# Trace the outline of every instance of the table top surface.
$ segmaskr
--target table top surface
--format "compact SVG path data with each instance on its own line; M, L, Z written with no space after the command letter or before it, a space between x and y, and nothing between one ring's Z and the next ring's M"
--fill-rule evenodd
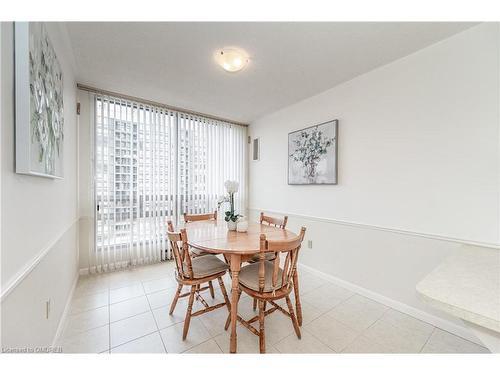
M459 318L490 329L500 333L500 251L496 249L481 248L474 246L465 246L456 254L448 258L417 285L417 290L425 299L430 304Z
M185 228L187 232L189 246L211 253L218 254L238 254L245 255L258 253L260 249L260 235L265 233L267 240L285 240L294 238L298 235L288 230L277 228L273 226L265 225L258 223L249 223L247 232L228 231L226 222L209 220L181 224L181 228Z

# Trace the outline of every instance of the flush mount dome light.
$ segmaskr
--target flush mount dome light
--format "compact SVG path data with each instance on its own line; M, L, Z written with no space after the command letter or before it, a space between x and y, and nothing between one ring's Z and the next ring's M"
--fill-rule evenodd
M246 52L240 49L236 48L224 48L215 52L215 58L218 64L225 70L229 72L236 72L242 69L248 64L249 58Z

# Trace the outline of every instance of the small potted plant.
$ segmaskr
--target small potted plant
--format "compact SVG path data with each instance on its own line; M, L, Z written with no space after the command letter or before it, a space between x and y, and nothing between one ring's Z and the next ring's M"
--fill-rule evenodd
M227 202L231 205L229 211L226 211L224 220L226 221L229 230L236 230L238 219L243 216L235 213L234 204L234 193L238 192L239 184L237 181L233 181L227 180L229 181L225 181L224 185L228 194L228 195L223 197L218 203L218 207L220 208L221 204Z

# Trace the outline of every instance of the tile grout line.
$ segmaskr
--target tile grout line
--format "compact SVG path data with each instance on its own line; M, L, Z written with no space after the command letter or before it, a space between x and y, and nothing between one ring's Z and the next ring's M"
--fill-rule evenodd
M345 301L342 301L342 302L335 306L330 309L327 310L321 313L320 314L320 315L310 321L310 322L303 324L304 327L312 323L330 312L342 303ZM305 303L309 303L312 307L316 308L316 307L308 302ZM302 299L302 296L299 297Z
M341 351L342 352L350 345L356 341L362 336L363 336L365 332L373 326L383 318L391 308L386 306L382 304L382 305L387 307L387 308L379 318L377 319L360 333L352 342ZM383 343L382 343L377 340L372 340L376 343L383 345ZM354 295L358 295L356 292Z
M76 333L69 336L69 338L74 338L72 337L78 336L85 333L101 328L105 327L106 326L110 326L110 325L109 321L108 323L104 324L91 328L87 329L77 332Z
M358 331L352 328L336 319L332 317L331 318L331 319L343 325L353 331L357 333L352 341L339 351L336 350L325 342L324 342L312 332L308 332L311 334L315 337L321 342L331 349L336 353L341 353L350 345L355 342L358 338L362 336L363 332L362 331Z
M158 281L164 279L168 278L166 277L161 277L157 279L156 279L141 281L143 280L137 280L128 284L123 285L111 288L110 286L110 291L112 291L133 286L139 284L147 283L152 282ZM164 290L164 289L160 289L156 291ZM165 288L165 289L169 289L170 288Z
M221 354L226 354L221 347L217 342L215 339L215 337L210 338L212 339L219 348L219 349L221 352Z
M203 314L202 313L198 319L200 323L205 329L209 334L209 339L205 340L194 346L181 352L182 353L184 353L207 342L211 340L213 340L219 348L222 354L226 354L214 338L224 334L224 332L216 335L212 335L206 325L201 318ZM204 293L209 294L209 291L204 291ZM175 324L179 324L183 322L177 322L179 323L175 323ZM219 292L222 294L222 291Z
M150 309L150 312L153 317L157 330L159 336L166 354L168 354L168 352L165 343L161 334L160 331L155 315L154 315L152 307L148 298L144 287L144 284L141 280L141 283L148 305Z
M430 334L424 345L425 346L434 332L434 331L439 329L440 330L454 336L455 337L461 340L463 340L474 345L476 345L485 348L484 346L475 343L471 341L457 335L444 329L435 326L422 320L400 311L389 307L387 311L392 310L402 314L409 317L409 318L417 320L422 323L427 324L433 327L433 329ZM399 328L392 324L390 322L386 322L389 324L394 327ZM424 346L420 349L423 350Z
M366 331L378 322L382 320L383 318L387 313L387 312L391 310L391 308L387 308L379 318L377 319L365 329L363 330Z
M338 323L339 323L345 326L351 330L358 333L352 341L344 348L340 351L339 352L333 348L314 334L314 333L307 330L306 331L318 340L336 353L342 353L348 346L354 342L360 337L361 337L363 333L366 329L363 331L356 331L358 330L352 328L344 323L332 317L329 318L332 319ZM323 317L348 300L354 296L358 294L354 292L354 294L344 300L337 305L323 313L319 316L306 324L304 324L304 329L315 321ZM381 319L381 317L377 320ZM375 324L375 322L371 324Z
M466 339L453 333L438 327L436 327L434 328L445 332L461 340L463 340L473 345L481 347L488 350L489 352L489 349L483 344L478 344L469 340Z
M305 331L306 331L323 344L325 345L336 353L336 351L327 344L317 337L313 333L306 330L307 326L311 324L315 321L327 314L329 311L333 310L333 308L329 310L326 310L328 311L322 313L317 317L311 321L303 325ZM302 299L302 296L299 297Z
M111 321L110 318L110 308L109 304L108 306L103 306L93 309L84 311L80 313L72 315L74 316L86 313L106 307L108 308L108 323L103 324L90 328L80 331L71 336L71 337L79 335L90 331L95 329L104 327L104 326L123 321L124 320L125 320L145 313L149 311L145 311L122 318L115 321ZM143 297L141 296L137 297L135 297L131 299ZM127 301L122 301L125 302L130 300L125 300Z
M422 351L425 347L429 341L436 329L436 328L437 327L433 326L433 330L431 332L429 336L425 342L420 349L419 353L422 353Z
M286 339L295 334L293 333L292 333L288 335L278 341L273 345L271 345L275 347L277 345ZM303 332L302 327L299 328L301 328L301 336ZM281 353L277 348L276 349Z
M377 322L381 320L385 316L386 316L389 311L395 311L418 321L429 325L433 328L431 332L427 338L424 344L420 349L418 352L419 354L423 348L430 338L432 334L436 328L435 326L429 323L427 323L411 316L389 307L388 308L384 313L377 321ZM405 328L399 327L396 325L389 322L386 321L384 322L396 329L400 330L409 331ZM380 344L382 344L382 343L375 339L374 340L374 341ZM372 324L373 326L376 322Z
M211 337L195 345L194 346L180 352L179 354L185 353L190 350L199 346L213 339L212 335ZM179 324L181 323L177 323L175 324ZM216 343L218 346L217 342ZM220 350L220 347L219 348ZM221 350L222 352L222 349Z
M150 311L153 316L153 320L154 319L157 330L143 335L115 346L112 348L110 343L110 349L108 350L114 349L137 340L145 337L152 334L160 331L153 313L152 312L151 307L147 298L147 295L144 295L148 301L148 304L150 308L149 313ZM149 311L146 311L129 317L118 320L116 322L112 322L114 323L125 320L132 317L147 313ZM162 338L160 333L160 338L166 352L167 353L165 345Z
M112 347L110 350L111 352L111 349L115 349L119 347L123 346L132 342L143 338L150 335L159 332L157 331L152 331L154 332L150 332L135 338L122 343L118 345ZM146 352L145 354L147 354Z

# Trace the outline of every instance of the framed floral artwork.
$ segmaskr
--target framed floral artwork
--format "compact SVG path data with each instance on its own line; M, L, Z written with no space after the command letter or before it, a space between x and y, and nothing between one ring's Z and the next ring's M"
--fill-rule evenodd
M64 110L63 103L63 74L53 46L43 23L37 22L15 22L15 57L16 119L16 172L20 173L52 178L63 178L63 169Z
M337 184L338 134L338 120L333 120L289 133L288 138L288 184L293 185L328 184Z

